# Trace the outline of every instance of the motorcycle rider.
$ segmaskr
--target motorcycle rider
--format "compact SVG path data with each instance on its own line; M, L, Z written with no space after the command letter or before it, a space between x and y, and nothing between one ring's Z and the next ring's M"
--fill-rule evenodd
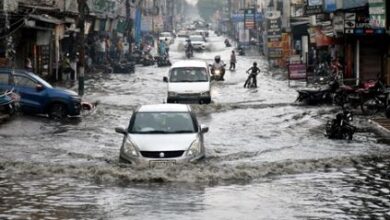
M253 80L254 87L257 88L257 76L260 72L260 70L257 66L257 62L254 62L252 67L248 69L246 73L249 74L248 78L245 83L244 86L245 89L250 84L250 80Z
M187 42L186 46L185 44L186 52L188 50L192 57L193 53L193 46L190 39L188 39Z
M222 61L220 56L218 54L214 59L214 63L212 65L211 69L213 76L216 69L220 69L221 71L221 80L224 80L225 70L225 65L223 61Z
M230 41L228 40L230 39L225 39L225 41L224 42L226 47L230 47L231 45Z

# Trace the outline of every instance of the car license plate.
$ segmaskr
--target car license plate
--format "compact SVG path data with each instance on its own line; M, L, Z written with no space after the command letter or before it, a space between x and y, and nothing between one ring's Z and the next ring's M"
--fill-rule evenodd
M150 161L150 167L155 168L164 168L174 166L176 164L175 161Z

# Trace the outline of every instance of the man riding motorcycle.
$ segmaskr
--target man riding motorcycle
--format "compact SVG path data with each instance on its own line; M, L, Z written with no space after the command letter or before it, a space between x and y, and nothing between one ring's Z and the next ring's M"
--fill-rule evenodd
M214 62L211 66L211 73L213 77L217 80L224 80L225 70L226 63L225 65L223 61L222 61L220 56L216 56L214 60Z

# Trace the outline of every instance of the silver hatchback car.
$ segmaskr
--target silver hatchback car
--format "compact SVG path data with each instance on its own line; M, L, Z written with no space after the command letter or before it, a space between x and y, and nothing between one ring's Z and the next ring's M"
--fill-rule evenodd
M157 105L145 105L137 109L131 117L129 125L127 129L121 128L116 128L115 131L124 135L120 152L120 161L129 163L144 167L165 167L174 165L178 163L192 162L200 159L205 156L204 138L204 133L208 132L208 127L199 125L195 114L188 105L176 104L161 104Z

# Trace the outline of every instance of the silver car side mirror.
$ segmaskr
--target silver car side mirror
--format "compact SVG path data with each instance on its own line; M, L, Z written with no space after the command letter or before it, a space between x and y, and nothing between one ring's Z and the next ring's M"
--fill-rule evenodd
M115 132L125 135L126 135L127 132L124 128L120 127L116 127L115 130Z
M209 127L205 126L206 125L201 125L201 132L203 133L207 133L209 131Z

